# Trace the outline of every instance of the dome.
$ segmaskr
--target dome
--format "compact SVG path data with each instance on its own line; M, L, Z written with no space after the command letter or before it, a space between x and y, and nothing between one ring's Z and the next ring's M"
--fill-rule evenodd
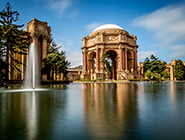
M103 25L102 25L98 27L94 30L92 31L94 32L99 30L108 29L114 29L125 30L123 28L117 25L113 24L105 24Z

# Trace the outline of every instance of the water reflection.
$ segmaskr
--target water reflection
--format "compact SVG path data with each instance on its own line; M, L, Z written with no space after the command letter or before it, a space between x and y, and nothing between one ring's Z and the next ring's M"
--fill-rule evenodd
M65 108L66 96L57 91L48 91L46 95L46 92L41 92L9 93L1 93L0 96L0 129L1 127L0 135L0 139L26 139L33 140L41 138L43 139L47 139L51 137L52 137L51 134L55 120L56 119L58 119L57 115L65 111ZM61 120L65 115L61 116L60 117Z
M135 84L121 84L117 83L119 84L83 84L83 92L82 90L83 96L84 118L86 129L91 137L94 139L120 139L127 138L131 137L125 132L129 130L135 133L137 133L138 118L137 113L137 99L136 95L137 89L137 85Z
M28 139L33 140L31 139L36 139L38 129L37 131L37 129L38 123L37 125L38 121L38 117L37 112L38 114L37 108L37 104L35 92L32 92L32 94L27 94L28 96L32 96L25 99L27 99L26 103L27 101L26 107L27 109L25 110L31 110L28 112L24 112L26 113L26 117L27 131ZM29 100L30 99L32 100Z
M178 82L170 83L155 83L151 84L147 83L128 83L106 84L101 83L97 84L74 84L59 86L55 85L50 87L51 90L28 92L12 92L12 93L0 91L0 139L26 139L30 140L37 139L78 139L82 140L113 139L129 139L127 140L138 139L147 140L166 139L170 140L173 139L184 140L185 136L184 132L185 128L185 83Z

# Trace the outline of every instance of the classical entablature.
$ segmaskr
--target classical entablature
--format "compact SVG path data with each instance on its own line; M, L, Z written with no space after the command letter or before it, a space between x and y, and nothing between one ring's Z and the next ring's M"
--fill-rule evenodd
M137 38L136 36L131 34L131 35L121 27L117 25L111 24L107 24L98 27L89 35L88 35L82 39L83 43L83 46L81 47L83 55L83 71L82 78L88 79L97 78L103 78L104 75L105 77L105 72L103 71L102 64L99 63L99 59L103 56L104 53L109 53L112 61L112 74L111 78L114 79L138 78L137 65L137 50L138 46L136 42Z

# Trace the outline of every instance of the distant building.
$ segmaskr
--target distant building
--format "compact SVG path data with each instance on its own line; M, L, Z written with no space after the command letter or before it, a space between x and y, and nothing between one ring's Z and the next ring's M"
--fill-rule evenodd
M168 69L167 69L170 74L170 80L176 80L176 78L174 76L174 67L177 60L171 60L171 63L166 64L166 65ZM185 67L185 62L183 62L183 63Z
M80 68L69 68L67 69L68 73L67 76L69 81L79 80L77 79L79 79L81 74L82 74L82 69Z
M176 78L174 76L174 70L175 62L178 60L171 60L171 63L166 64L167 69L165 70L168 71L170 74L170 80L176 80ZM138 65L138 69L142 75L143 74L144 74L143 62L139 62ZM185 67L185 62L183 62L183 63ZM146 78L145 75L144 77Z

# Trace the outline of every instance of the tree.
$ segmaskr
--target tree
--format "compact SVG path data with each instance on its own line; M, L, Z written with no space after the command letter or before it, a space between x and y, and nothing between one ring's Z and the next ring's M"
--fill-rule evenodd
M24 31L23 32L22 26L23 28L24 24L20 25L17 25L13 23L19 20L18 19L19 14L17 11L13 11L11 6L8 2L5 6L5 10L4 8L0 13L1 18L0 19L0 52L3 58L5 58L5 77L6 81L10 80L8 79L9 67L11 67L15 69L20 72L21 72L20 68L19 68L21 63L22 66L22 63L16 59L15 58L15 54L26 54L29 45L30 37L28 32ZM11 56L11 62L10 59L9 59Z
M168 79L170 78L170 73L169 72L165 70L165 72L164 70L161 74L163 78Z
M149 70L145 72L145 76L149 79L151 80L153 77L153 73Z
M159 58L153 55L151 55L149 60L148 56L145 60L144 64L143 65L145 74L148 78L148 75L150 78L148 79L155 80L161 80L162 75L163 77L163 72L166 68L166 62L159 60ZM150 74L151 76L149 76Z
M65 53L64 51L59 51L59 49L63 46L59 46L59 48L55 42L52 42L50 48L50 50L46 57L45 57L43 61L44 65L43 70L42 68L42 73L48 74L47 75L48 79L50 79L50 73L52 73L52 75L51 79L55 79L53 78L54 76L54 72L57 76L59 73L63 73L65 78L66 76L67 78L67 73L68 73L67 69L70 65L70 63L66 60Z
M177 60L175 63L174 70L174 77L178 80L184 80L185 78L185 66L184 66L182 61L181 60Z

